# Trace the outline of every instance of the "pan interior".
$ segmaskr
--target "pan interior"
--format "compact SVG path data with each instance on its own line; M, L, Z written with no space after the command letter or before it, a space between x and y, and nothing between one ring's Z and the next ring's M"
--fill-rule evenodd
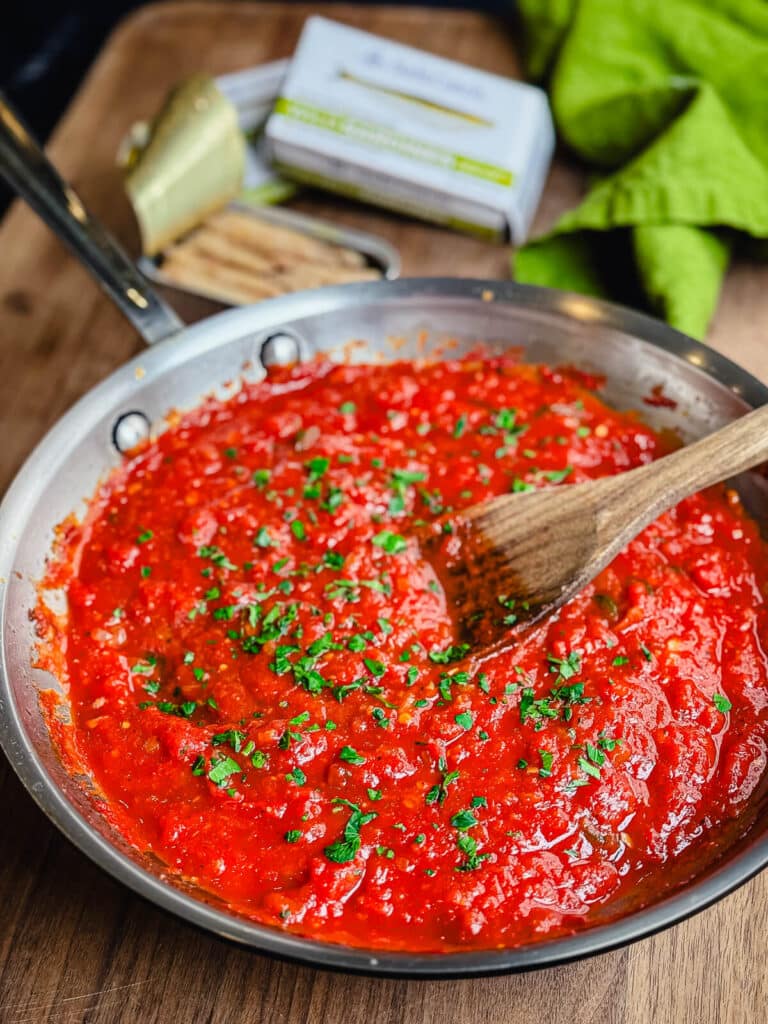
M230 311L199 324L130 362L82 399L55 427L29 459L0 507L0 575L3 678L0 682L0 736L7 754L32 794L57 824L98 862L138 890L203 925L259 947L353 968L435 974L428 957L415 957L388 964L386 956L370 957L363 950L321 956L317 944L276 934L213 907L211 896L156 882L164 878L162 865L127 847L102 816L87 779L73 776L63 769L40 711L38 691L60 686L49 674L32 667L36 640L29 614L58 523L84 509L86 501L120 457L113 443L113 426L125 412L142 412L156 432L165 428L168 411L190 409L212 392L224 398L235 393L243 379L260 379L266 362L326 354L332 359L361 362L454 357L480 349L496 353L513 349L525 360L571 366L606 377L603 398L618 409L637 409L651 426L676 430L686 441L705 435L768 398L766 389L732 364L656 322L591 300L490 282L404 281L330 289ZM606 932L605 946L624 940L607 925L572 939L500 954L445 957L467 973L533 965L588 951L583 936ZM745 475L737 482L751 512L766 526L768 499L760 478ZM734 859L759 840L757 825L748 839L732 846ZM647 405L645 398L662 393L668 403ZM685 864L680 878L696 874L696 864Z

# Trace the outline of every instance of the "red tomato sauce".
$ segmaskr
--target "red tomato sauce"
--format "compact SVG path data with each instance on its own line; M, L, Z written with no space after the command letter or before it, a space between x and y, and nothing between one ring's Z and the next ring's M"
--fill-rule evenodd
M606 408L584 375L491 358L383 366L310 365L279 371L225 403L209 400L116 470L95 498L84 524L68 531L66 666L78 748L127 839L250 919L327 941L391 950L432 951L512 946L588 926L598 909L644 888L658 895L666 864L740 814L765 768L768 731L766 548L732 492L718 488L696 495L651 525L570 605L478 668L462 648L439 582L415 539L423 525L502 492L568 484L626 470L662 455L670 446L635 416Z

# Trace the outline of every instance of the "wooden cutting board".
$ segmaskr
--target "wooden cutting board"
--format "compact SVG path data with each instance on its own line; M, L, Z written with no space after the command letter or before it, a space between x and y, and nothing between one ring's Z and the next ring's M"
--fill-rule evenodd
M51 827L0 757L0 1020L5 1024L55 1022L101 1024L448 1024L529 1024L756 1024L766 1020L768 1003L765 945L768 934L768 873L694 919L638 945L582 963L523 976L459 982L382 981L320 972L267 959L199 932L139 899L93 866ZM168 87L185 74L202 69L219 74L291 54L309 5L193 3L149 6L125 21L112 36L53 137L50 153L94 210L128 245L136 245L130 214L121 197L113 154L130 122L154 113ZM16 205L0 228L0 491L46 428L81 394L134 353L141 343L88 277L28 211ZM361 8L341 5L322 8L332 17L499 73L516 75L519 69L513 28L475 13L404 8ZM508 250L332 199L302 199L302 207L388 236L402 251L405 273L507 277ZM743 264L732 269L709 341L768 380L768 268ZM582 184L577 171L561 161L553 169L535 228L542 229L579 196ZM209 311L202 303L185 300L178 308L189 320Z

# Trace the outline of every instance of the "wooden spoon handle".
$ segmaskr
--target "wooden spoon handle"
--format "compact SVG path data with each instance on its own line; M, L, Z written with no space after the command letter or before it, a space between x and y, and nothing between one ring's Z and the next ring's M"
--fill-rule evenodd
M696 491L729 478L768 460L768 404L749 413L696 442L682 448L655 464L666 477L666 484L680 499Z
M613 484L607 484L622 494L611 510L627 527L630 523L646 525L684 498L704 488L727 479L768 460L768 404L751 412L709 435L650 464L612 478Z

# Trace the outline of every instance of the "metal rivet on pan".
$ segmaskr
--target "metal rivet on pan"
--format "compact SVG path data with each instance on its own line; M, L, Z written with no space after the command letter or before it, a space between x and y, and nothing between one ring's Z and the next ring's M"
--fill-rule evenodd
M277 332L268 337L261 343L260 360L264 367L279 365L288 365L299 362L301 358L301 348L299 339L294 335L284 332Z
M122 454L129 452L142 442L148 439L151 427L149 419L141 411L129 411L118 417L114 424L112 432L112 441L117 450Z

